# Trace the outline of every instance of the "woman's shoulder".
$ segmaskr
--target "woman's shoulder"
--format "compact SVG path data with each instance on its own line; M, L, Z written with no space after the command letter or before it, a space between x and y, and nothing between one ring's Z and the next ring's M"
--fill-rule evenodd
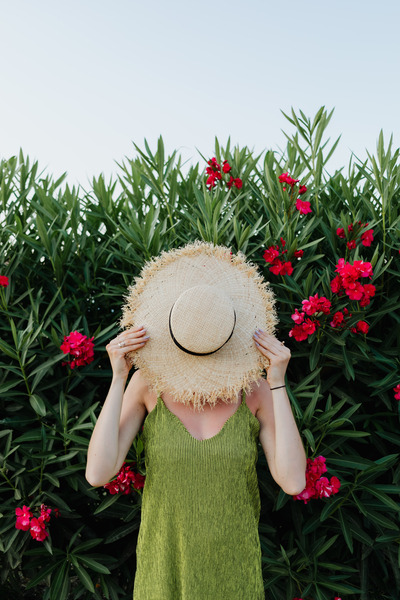
M150 412L157 402L157 395L148 382L140 369L137 369L131 377L127 390L135 391L140 397L143 404L148 412Z

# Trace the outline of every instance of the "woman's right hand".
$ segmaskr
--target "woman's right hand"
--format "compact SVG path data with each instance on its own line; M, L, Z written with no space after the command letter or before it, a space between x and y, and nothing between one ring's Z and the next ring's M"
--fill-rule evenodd
M146 334L146 329L143 327L136 327L125 331L109 342L106 348L111 364L114 378L127 377L132 366L130 360L125 356L129 352L136 351L144 347L149 338Z

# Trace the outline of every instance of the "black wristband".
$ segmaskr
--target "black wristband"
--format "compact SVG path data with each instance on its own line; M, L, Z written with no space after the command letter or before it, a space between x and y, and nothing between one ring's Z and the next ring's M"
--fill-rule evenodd
M284 388L287 386L285 385L281 385L283 386L279 386L272 388L270 388L271 391L274 390L282 388Z

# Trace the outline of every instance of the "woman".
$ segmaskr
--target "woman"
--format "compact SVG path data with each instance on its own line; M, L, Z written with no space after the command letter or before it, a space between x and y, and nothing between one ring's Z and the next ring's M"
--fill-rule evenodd
M161 255L146 267L127 298L122 324L127 329L107 345L113 372L111 387L93 433L89 447L86 477L91 485L100 486L108 482L120 468L142 423L146 462L146 482L143 495L142 516L137 549L137 569L134 587L134 600L261 600L264 596L258 526L260 503L255 466L257 459L257 440L261 442L273 478L287 494L299 494L305 487L306 457L286 392L284 376L291 352L272 335L276 320L272 291L241 253L235 256L226 248L197 243ZM132 359L138 368L125 390ZM268 368L266 381L259 376L264 366Z

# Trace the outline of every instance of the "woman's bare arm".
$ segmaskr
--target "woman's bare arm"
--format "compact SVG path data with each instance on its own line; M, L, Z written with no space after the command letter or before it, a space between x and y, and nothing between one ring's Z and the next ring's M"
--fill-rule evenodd
M92 434L88 450L86 473L86 479L92 486L101 486L108 482L120 468L137 433L142 423L146 413L145 400L148 389L147 384L138 370L132 377L126 391L124 391L131 363L124 357L127 352L137 350L145 345L147 339L145 331L139 328L135 328L121 334L107 345L107 349L113 369L113 379L106 399ZM118 343L125 343L119 347Z
M271 473L274 479L285 492L292 495L297 495L305 488L306 456L299 432L295 421L289 399L286 392L284 376L290 357L290 351L272 336L263 333L256 338L260 352L269 359L270 363L267 376L268 383L264 380L260 380L260 387L253 391L258 397L258 404L257 417L260 422L260 441L263 447Z

